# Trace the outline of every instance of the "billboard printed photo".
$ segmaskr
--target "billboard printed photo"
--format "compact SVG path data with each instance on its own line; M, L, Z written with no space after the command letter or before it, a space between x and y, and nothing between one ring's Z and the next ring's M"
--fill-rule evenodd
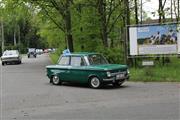
M137 33L137 37L138 45L162 45L173 44L177 44L177 26L174 24L170 25L163 25L155 26L143 27L139 27Z
M180 42L179 44L180 38L180 34L179 29L178 31L180 25L178 24L164 24L162 25L148 25L144 26L130 27L129 29L130 47L130 55L139 55L158 54L178 54L180 51Z

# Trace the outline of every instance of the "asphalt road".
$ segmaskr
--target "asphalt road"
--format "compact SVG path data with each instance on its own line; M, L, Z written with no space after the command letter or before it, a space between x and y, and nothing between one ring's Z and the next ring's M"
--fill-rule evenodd
M47 54L44 55L41 55L36 58L29 58L24 57L22 65L12 65L0 66L1 70L0 79L0 97L1 109L0 120L64 120L62 119L71 120L180 120L180 84L176 83L142 83L126 82L123 86L118 88L114 88L111 86L106 86L101 89L95 90L82 85L70 85L54 86L50 84L46 74L45 66L51 63Z

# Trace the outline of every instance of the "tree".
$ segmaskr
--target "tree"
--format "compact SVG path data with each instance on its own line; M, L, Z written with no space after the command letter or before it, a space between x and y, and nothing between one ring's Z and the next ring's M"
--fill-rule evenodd
M66 0L62 1L56 0L51 0L47 1L41 0L33 1L35 0L30 0L30 2L38 8L43 11L44 11L44 13L58 28L63 31L66 37L65 38L67 41L67 46L70 50L72 52L74 51L73 42L72 32L71 17L71 5L73 4L73 0ZM57 18L61 18L59 19L57 21ZM57 17L54 15L58 15ZM28 3L29 1L29 0L27 1Z
M122 19L124 15L123 16L123 11L125 10L122 6L121 8L122 2L121 0L97 0L97 9L99 14L100 24L101 24L100 29L101 36L103 43L104 47L108 47L108 37L109 35L112 31L115 26L115 25L120 18ZM119 10L118 12L116 11Z
M5 0L1 2L2 6L0 6L1 7L3 8L3 14L1 14L4 21L4 33L5 43L6 49L19 49L22 53L26 52L27 47L38 47L40 42L39 40L39 36L36 34L37 30L37 28L35 25L33 26L34 23L32 21L34 17L34 10L29 5L25 4L21 1L15 2L17 1L6 0L5 2Z
M158 11L159 15L159 23L165 22L165 14L164 9L166 2L166 0L164 0L164 2L161 0L159 0L159 7Z
M135 19L137 25L139 23L138 18L138 4L137 0L134 0L135 12Z

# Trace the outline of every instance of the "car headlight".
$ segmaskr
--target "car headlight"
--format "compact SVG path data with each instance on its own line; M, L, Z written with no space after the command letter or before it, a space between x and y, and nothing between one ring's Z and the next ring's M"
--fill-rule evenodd
M127 73L130 74L129 68L128 70L127 68Z
M111 73L109 72L105 73L107 74L107 77L111 77Z

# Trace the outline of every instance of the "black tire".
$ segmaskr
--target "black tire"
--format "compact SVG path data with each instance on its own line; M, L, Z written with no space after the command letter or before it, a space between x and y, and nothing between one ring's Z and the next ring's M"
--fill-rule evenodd
M51 81L53 85L60 85L61 83L60 78L56 75L55 75L51 77Z
M30 55L28 55L28 58L30 58Z
M2 66L6 65L5 64L5 62L2 62Z
M89 86L92 88L97 89L101 87L101 82L99 78L97 77L91 77L89 80Z

